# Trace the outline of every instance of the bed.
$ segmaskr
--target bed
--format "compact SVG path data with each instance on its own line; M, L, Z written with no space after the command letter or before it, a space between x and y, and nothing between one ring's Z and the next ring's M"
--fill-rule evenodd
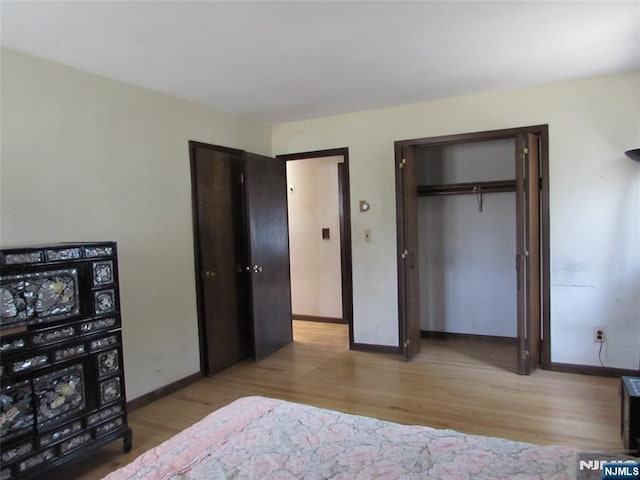
M265 397L244 397L214 412L202 420L137 458L130 464L108 475L105 480L141 479L150 480L271 479L370 479L526 479L575 479L577 474L577 451L567 447L535 445L420 426L409 426Z

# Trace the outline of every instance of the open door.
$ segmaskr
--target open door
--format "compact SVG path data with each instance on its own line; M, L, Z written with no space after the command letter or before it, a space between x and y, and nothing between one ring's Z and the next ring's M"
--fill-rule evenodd
M396 180L398 225L404 225L398 232L398 256L399 286L400 344L402 352L407 360L417 355L421 349L420 321L419 308L419 276L417 252L418 248L417 189L415 148L411 146L403 146L396 151Z
M239 152L196 142L190 142L193 201L196 280L200 345L201 369L205 375L212 375L251 355L251 335L248 305L246 298L246 276L238 272L238 265L245 265L245 260L242 189L239 181L241 170Z
M256 359L261 359L292 341L287 208L285 162L248 153L238 150L191 141L189 145L191 162L194 224L194 244L201 364L201 372L211 375L253 354Z
M244 152L245 205L247 237L250 301L252 312L254 355L256 360L262 359L292 341L291 306L291 292L289 254L286 173L285 161Z
M538 136L528 133L522 133L517 136L516 147L516 174L517 246L516 262L517 288L518 366L518 373L526 375L537 368L540 362L540 316L541 312L540 303L541 296L540 281L540 189L539 180L540 176Z

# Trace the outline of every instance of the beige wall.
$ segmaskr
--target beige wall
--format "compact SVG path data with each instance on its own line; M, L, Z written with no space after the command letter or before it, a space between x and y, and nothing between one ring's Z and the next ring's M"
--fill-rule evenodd
M195 140L270 154L270 129L230 115L4 49L1 60L1 117L0 242L2 246L65 241L114 240L119 244L122 319L128 396L134 398L198 371L199 365L194 271L188 141Z
M343 162L343 156L287 161L287 183L289 187L288 201L289 219L291 276L292 284L292 314L334 318L342 318L342 306L339 205L338 184L338 163ZM330 228L330 239L322 239L322 228Z
M1 61L0 245L5 246L59 241L118 240L128 395L134 398L197 371L198 359L189 166L187 143L190 139L267 154L281 154L349 147L354 295L354 340L359 343L397 345L397 282L393 142L397 140L548 123L550 139L552 361L598 365L597 347L593 342L594 327L605 327L608 340L602 353L605 366L637 369L640 335L640 258L637 247L640 236L640 165L625 158L622 151L638 147L640 126L640 72L624 74L456 98L278 125L272 129L223 113L3 49ZM358 200L368 200L372 209L364 214L357 211ZM372 229L372 243L363 243L363 230Z
M355 342L398 346L395 201L393 141L399 140L543 124L549 124L550 160L551 281L552 361L565 363L599 365L597 345L593 341L593 329L599 325L606 329L608 341L604 346L602 358L607 367L638 368L640 336L640 259L637 246L640 239L640 165L627 159L622 152L640 146L640 71L519 89L500 91L277 125L273 129L273 153L280 154L344 147L349 147L350 162ZM372 211L362 215L357 208L358 199L369 199ZM365 228L372 228L374 242L365 244L361 238Z

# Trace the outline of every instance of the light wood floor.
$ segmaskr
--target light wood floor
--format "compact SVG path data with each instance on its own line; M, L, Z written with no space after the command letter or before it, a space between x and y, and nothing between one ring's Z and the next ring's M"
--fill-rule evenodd
M85 460L59 470L54 479L98 479L202 418L210 412L242 396L255 395L269 396L407 424L418 424L541 444L563 444L593 451L621 451L619 412L618 379L543 371L536 371L530 376L518 376L515 372L515 346L465 340L423 340L422 353L410 362L391 355L349 351L347 326L294 321L294 342L261 362L242 362L214 376L200 381L131 413L129 417L134 434L134 450L128 454L122 454L120 440L105 447Z

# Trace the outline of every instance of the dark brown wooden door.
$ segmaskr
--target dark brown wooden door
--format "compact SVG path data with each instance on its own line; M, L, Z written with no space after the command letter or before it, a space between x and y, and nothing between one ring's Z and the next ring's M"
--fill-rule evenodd
M419 288L418 247L417 193L415 147L408 146L402 148L397 166L396 180L400 184L396 186L400 194L399 200L403 222L403 230L398 244L399 254L400 290L404 296L404 301L401 301L399 306L401 319L400 344L405 358L410 359L419 353L421 349L419 299Z
M285 161L248 153L244 153L244 176L248 249L248 261L252 316L254 356L257 360L263 358L292 341L290 268L289 255L288 223Z
M537 368L540 362L540 317L541 313L540 302L541 298L540 279L540 214L539 157L538 138L535 134L518 134L516 145L516 177L517 243L516 268L517 280L517 316L519 353L518 358L518 370L520 374L528 374Z
M192 164L192 182L194 193L194 225L200 337L201 367L206 375L211 375L251 355L251 334L246 297L247 291L245 275L242 271L244 264L244 242L241 179L241 160L240 153L215 149L209 146L192 144L191 158Z

